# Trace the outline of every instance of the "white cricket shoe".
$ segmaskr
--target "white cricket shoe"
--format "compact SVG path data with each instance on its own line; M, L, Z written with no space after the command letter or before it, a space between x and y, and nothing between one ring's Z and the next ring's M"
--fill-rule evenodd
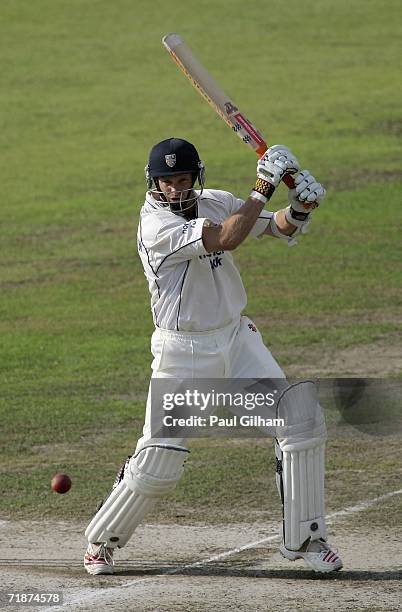
M343 566L342 560L337 554L337 550L331 547L328 543L321 539L309 542L305 551L291 551L281 544L280 551L283 557L292 561L299 559L303 559L307 566L308 566L317 572L328 572L340 570Z
M105 543L99 544L91 544L90 542L84 557L84 566L87 572L92 575L105 574L113 574L114 571L113 548L106 547Z

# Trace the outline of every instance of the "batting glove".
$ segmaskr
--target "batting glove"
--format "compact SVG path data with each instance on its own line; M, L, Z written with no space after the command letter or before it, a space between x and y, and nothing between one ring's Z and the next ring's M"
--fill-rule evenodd
M309 222L310 218L310 212L319 205L326 195L326 190L321 184L316 181L315 177L310 174L308 170L303 170L295 179L295 188L288 191L288 198L289 206L286 210L286 218L288 222L300 227Z
M295 157L285 145L274 145L258 160L257 167L257 180L254 189L250 195L255 198L265 203L272 195L275 189L279 184L285 174L293 174L299 170L299 163Z

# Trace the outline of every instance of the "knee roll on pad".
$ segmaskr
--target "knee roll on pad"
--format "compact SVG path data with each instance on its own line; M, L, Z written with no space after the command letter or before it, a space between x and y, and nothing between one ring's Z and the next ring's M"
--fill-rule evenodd
M155 503L157 499L174 489L183 472L185 460L189 451L182 447L155 445L151 445L143 448L126 462L121 480L117 484L87 527L85 534L89 543L105 543L109 547L123 547L132 535L135 529Z
M291 550L298 550L307 539L313 540L321 538L326 539L324 495L324 475L326 430L324 417L318 400L316 386L312 381L293 384L283 392L278 401L277 416L285 420L285 426L277 429L276 454L276 479L283 506L283 540L285 547Z

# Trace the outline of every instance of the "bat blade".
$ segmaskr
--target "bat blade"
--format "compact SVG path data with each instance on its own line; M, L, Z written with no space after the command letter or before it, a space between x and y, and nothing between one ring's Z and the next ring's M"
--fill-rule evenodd
M219 116L226 122L243 142L255 151L257 155L262 156L268 148L266 141L259 131L226 94L206 69L193 54L191 50L178 34L170 33L163 37L162 42L173 59L195 88L214 109ZM294 187L294 179L289 175L285 175L283 180L289 188Z

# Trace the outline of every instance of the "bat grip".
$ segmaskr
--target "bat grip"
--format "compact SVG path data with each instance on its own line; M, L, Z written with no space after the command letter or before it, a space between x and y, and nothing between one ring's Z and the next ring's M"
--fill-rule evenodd
M289 174L285 174L283 178L282 177L282 182L284 182L289 189L293 189L295 186L294 180L293 176Z

